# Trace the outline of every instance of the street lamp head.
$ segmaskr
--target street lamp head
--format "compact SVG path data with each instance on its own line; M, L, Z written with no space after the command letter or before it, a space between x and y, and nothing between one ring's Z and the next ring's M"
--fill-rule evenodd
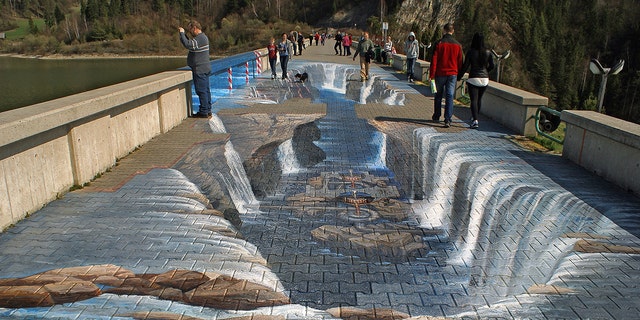
M623 69L625 60L619 60L611 69L610 73L614 75L617 74Z
M606 72L605 68L603 67L597 59L591 59L589 66L590 71L594 74L598 75L599 74L605 74Z
M492 49L491 52L495 57L495 58L499 60L503 60L509 58L511 52L512 51L508 50L501 55L496 52L496 51Z

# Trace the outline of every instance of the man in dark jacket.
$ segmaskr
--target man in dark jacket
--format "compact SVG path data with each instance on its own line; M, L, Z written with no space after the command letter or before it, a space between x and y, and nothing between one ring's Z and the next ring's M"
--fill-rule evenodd
M434 52L429 71L429 78L435 81L437 91L434 100L434 112L432 118L433 121L438 122L441 115L442 101L444 95L445 100L445 106L444 125L447 129L451 125L453 113L453 105L457 76L462 66L463 60L462 47L459 42L453 38L454 28L453 24L448 23L443 27L444 35L435 45Z
M181 42L184 47L189 50L187 57L187 65L191 68L195 90L200 102L199 111L193 115L194 117L205 118L212 118L211 105L211 98L209 78L211 74L211 70L209 50L209 41L207 36L202 32L200 23L192 19L188 25L188 30L192 36L190 40L185 34L185 29L181 27L178 28Z
M343 37L340 31L339 30L336 34L335 38L336 42L334 46L335 54L338 55L342 55L342 41Z

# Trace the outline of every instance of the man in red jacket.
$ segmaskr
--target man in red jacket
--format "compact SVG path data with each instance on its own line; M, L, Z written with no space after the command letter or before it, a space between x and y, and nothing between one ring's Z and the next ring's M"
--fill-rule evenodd
M438 122L441 115L442 101L443 95L445 99L444 128L450 127L453 113L453 102L458 73L463 63L462 45L453 38L454 28L453 23L448 23L443 27L444 35L435 45L434 52L429 71L429 78L435 81L437 91L434 100L434 112L432 118L433 122Z

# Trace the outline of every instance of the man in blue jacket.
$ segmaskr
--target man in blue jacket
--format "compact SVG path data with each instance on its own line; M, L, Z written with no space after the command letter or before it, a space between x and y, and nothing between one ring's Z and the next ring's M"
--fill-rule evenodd
M179 27L180 40L183 46L189 50L187 57L187 65L191 68L195 90L200 102L199 111L192 116L202 118L212 118L211 105L211 98L209 78L211 74L211 70L209 50L209 41L207 36L202 32L202 28L199 22L193 20L188 23L188 30L192 36L191 39L187 38L184 28Z

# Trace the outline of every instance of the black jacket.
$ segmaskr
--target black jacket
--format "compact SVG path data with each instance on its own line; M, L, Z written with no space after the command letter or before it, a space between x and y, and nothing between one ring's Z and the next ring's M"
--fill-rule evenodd
M489 78L489 72L494 68L494 64L491 52L487 50L480 51L476 49L471 49L467 51L465 56L463 66L459 73L458 72L457 79L459 80L463 77L465 72L469 69L469 78Z

